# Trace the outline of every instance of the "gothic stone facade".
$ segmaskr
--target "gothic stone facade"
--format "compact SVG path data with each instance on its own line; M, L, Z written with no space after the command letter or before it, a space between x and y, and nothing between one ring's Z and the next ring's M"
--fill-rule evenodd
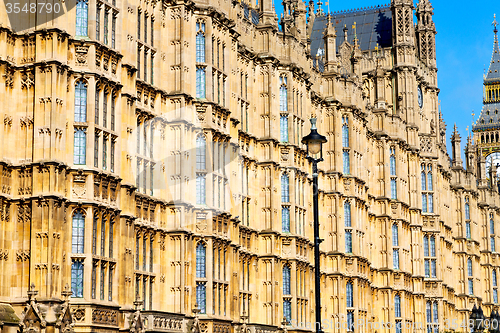
M319 132L327 137L319 175L322 311L329 332L347 332L346 322L404 323L403 331L427 332L429 325L440 324L440 331L468 318L472 304L481 304L487 316L498 303L496 278L500 259L494 247L500 227L500 197L474 162L464 169L460 156L460 137L454 132L452 161L446 150L446 126L439 112L433 10L428 0L421 0L415 9L411 0L393 0L390 6L326 15L298 0L284 1L285 14L279 23L271 0L246 3L227 0L68 0L60 2L66 15L20 13L7 16L7 7L0 6L0 159L0 300L3 309L0 330L87 332L149 331L162 332L274 332L281 329L284 316L289 322L287 331L312 330L314 306L311 167L300 139L309 132L309 118L317 116ZM380 331L367 325L355 326L355 332ZM341 322L340 329L331 328L333 322ZM33 29L22 24L37 24Z

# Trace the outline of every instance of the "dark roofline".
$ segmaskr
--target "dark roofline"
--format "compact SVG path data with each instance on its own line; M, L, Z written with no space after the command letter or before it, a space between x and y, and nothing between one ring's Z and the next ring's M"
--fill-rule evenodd
M390 4L387 4L383 5L379 5L366 7L354 9L345 10L341 10L334 12L333 12L329 14L333 16L336 15L349 14L356 13L360 13L372 10L377 10L390 8Z

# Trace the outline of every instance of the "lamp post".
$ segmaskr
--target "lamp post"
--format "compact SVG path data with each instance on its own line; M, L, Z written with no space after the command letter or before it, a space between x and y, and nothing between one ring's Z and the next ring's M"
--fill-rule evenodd
M315 306L316 320L315 324L317 333L322 333L321 324L321 310L320 287L320 257L319 246L322 240L319 237L319 218L318 195L318 172L317 163L323 161L322 152L322 144L327 142L326 137L321 135L317 132L316 122L317 118L310 118L311 126L311 132L301 140L307 147L307 159L312 163L313 189L313 204L314 226L314 247L315 269Z

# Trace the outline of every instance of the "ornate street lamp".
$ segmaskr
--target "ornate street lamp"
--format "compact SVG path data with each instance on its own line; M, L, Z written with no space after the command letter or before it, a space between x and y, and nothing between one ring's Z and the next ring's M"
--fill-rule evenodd
M310 118L311 126L311 132L301 140L307 147L307 159L312 163L313 179L313 204L314 226L314 246L315 268L315 306L316 320L315 325L318 333L322 333L321 324L321 311L320 288L320 259L319 246L322 240L319 237L319 219L318 196L318 172L317 163L323 161L322 149L322 145L327 142L326 137L321 135L317 132L316 122L317 118ZM319 153L319 159L317 156Z

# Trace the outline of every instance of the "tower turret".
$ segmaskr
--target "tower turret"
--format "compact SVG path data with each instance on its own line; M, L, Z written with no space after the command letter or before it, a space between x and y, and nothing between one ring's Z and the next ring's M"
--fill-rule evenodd
M417 15L417 29L416 33L418 49L418 58L429 67L436 68L435 38L436 31L434 23L432 19L433 13L433 8L429 0L420 0L417 6L416 17Z
M330 16L328 16L328 20L326 28L324 32L324 36L325 54L326 57L325 62L325 71L331 71L335 70L337 65L336 46L336 31L334 26L330 19Z
M451 139L452 147L452 167L462 167L461 152L461 138L459 133L458 132L456 124L455 124Z

